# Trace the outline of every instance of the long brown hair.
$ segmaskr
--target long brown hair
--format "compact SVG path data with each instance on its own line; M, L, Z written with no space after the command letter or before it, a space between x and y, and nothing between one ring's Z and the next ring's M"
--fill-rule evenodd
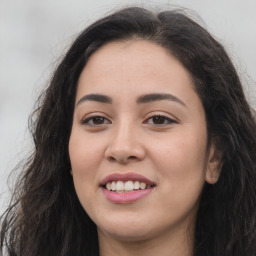
M218 148L222 155L222 171L218 182L214 185L205 184L197 217L195 236L195 256L253 256L256 252L256 127L255 116L244 95L241 83L236 71L222 45L215 40L207 31L180 11L164 11L156 14L142 8L134 7L121 10L96 22L83 31L77 38L57 68L48 86L39 98L38 106L31 118L31 130L34 140L34 151L25 164L11 203L1 219L1 252L11 256L74 255L98 255L98 244L96 227L81 206L76 195L70 173L70 162L68 152L68 145L72 121L77 82L81 72L91 54L108 42L136 37L151 41L164 47L183 64L191 75L197 92L205 109L209 139L217 138Z

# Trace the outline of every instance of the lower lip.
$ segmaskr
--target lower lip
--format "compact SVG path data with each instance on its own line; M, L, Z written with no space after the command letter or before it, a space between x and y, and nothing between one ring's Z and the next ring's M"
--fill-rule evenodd
M103 193L108 200L114 203L121 204L126 204L131 203L137 201L146 196L152 191L154 187L150 188L142 190L138 190L131 192L119 193L107 190L108 189L102 188Z

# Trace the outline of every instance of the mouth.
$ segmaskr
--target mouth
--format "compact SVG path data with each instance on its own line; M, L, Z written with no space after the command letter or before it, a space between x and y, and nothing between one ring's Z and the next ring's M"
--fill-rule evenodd
M150 193L156 185L156 184L145 177L141 175L133 173L128 173L124 174L114 173L104 178L100 184L100 186L103 190L104 195L111 201L117 203L128 203L136 201Z
M141 182L137 180L134 181L130 180L124 182L124 181L119 180L117 181L113 181L106 183L106 184L102 186L107 190L115 192L120 193L134 192L135 191L148 189L154 187L155 185L146 184L145 182Z

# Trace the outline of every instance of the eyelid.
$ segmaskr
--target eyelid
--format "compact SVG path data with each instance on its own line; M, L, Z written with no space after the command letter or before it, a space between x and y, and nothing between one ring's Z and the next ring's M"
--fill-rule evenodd
M106 120L108 120L108 123L113 123L111 122L109 117L106 117L106 115L102 113L96 112L92 113L90 113L85 115L81 120L80 122L82 125L95 126L101 126L99 125L92 125L85 123L88 122L94 118L99 117L101 117L105 119ZM101 125L107 124L105 123Z
M179 120L175 117L172 115L166 113L160 112L152 112L148 114L145 116L143 123L146 124L157 126L167 126L172 125L176 123L179 123ZM80 123L83 125L94 127L98 126L96 127L102 126L107 124L111 124L112 122L110 117L104 113L100 112L94 112L86 114L81 120ZM165 119L168 123L162 124L147 123L149 122L147 121L155 117L161 117ZM89 124L88 122L94 118L98 118L97 117L105 119L103 120L105 121L101 124Z
M179 121L176 117L172 116L170 116L170 114L159 112L155 112L148 114L143 123L147 122L150 119L156 117L162 117L169 121L169 124L162 124L158 125L159 126L166 126L179 123ZM158 126L156 125L158 124L152 124L150 125L154 125Z

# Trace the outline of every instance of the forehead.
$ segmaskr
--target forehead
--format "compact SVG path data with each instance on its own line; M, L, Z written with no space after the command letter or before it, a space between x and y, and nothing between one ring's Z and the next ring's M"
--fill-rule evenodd
M124 93L133 91L135 93L143 93L159 91L163 93L172 91L172 93L180 94L186 90L186 91L195 93L193 84L189 73L183 66L167 49L152 42L144 40L129 40L127 41L117 41L111 42L103 46L94 53L90 57L80 76L78 83L78 89L77 94L84 94L88 92L93 93L97 93L102 92L107 93L113 90Z
M145 71L151 69L150 71L154 70L159 71L171 61L171 59L178 63L179 61L175 59L173 55L165 48L154 43L153 42L141 39L133 39L129 40L123 40L110 42L104 45L100 48L94 53L90 56L85 68L89 71L89 70L102 68L102 70L107 72L112 68L116 66L120 67L128 67L132 62L132 66L126 70L127 74L129 70L133 69L140 67L145 69Z

